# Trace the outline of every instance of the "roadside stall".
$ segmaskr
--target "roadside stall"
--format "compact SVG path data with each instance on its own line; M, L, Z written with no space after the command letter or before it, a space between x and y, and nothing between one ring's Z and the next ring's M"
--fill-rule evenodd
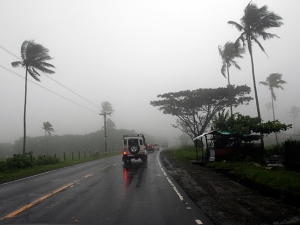
M232 159L233 155L236 153L237 149L241 149L246 145L242 146L240 143L242 142L247 143L245 142L249 143L255 140L259 140L261 137L261 135L251 135L245 134L240 137L238 141L237 136L228 132L218 131L211 131L198 136L193 139L195 143L196 150L197 154L197 161L198 159L198 149L199 143L202 143L204 146L203 140L205 139L206 154L205 156L206 160L211 161ZM203 151L202 152L202 163L204 159Z

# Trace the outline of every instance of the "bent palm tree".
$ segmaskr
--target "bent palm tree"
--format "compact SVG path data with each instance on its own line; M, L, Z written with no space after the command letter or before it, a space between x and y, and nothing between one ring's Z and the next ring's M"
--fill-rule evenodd
M226 79L226 72L227 70L228 85L230 100L232 100L231 86L230 82L230 78L229 69L231 65L234 65L236 69L241 69L237 63L234 59L237 58L243 58L242 54L245 53L245 49L240 46L239 43L236 46L235 44L231 42L227 42L224 46L223 48L220 46L218 46L220 57L221 55L223 66L222 64L221 71L221 72ZM232 116L232 103L230 103L230 110Z
M53 127L50 122L44 122L43 125L42 129L46 130L45 131L46 140L47 146L47 156L48 154L48 147L47 132L49 136L50 134L51 136L51 132L55 132L53 128Z
M106 102L102 102L101 107L102 105L102 109L100 115L103 115L104 117L104 131L105 147L105 152L107 152L107 130L106 117L107 115L111 115L114 111L112 108L112 106L109 102L105 101Z
M254 67L253 54L252 49L253 41L258 44L258 45L263 52L265 52L264 48L258 40L259 37L262 37L264 40L273 38L278 36L274 34L268 33L265 30L276 27L280 27L283 23L281 22L282 18L278 15L272 12L268 11L268 7L266 5L260 8L258 8L256 4L250 2L244 10L244 15L240 20L242 24L232 21L228 21L228 24L230 24L237 28L241 33L237 40L236 39L236 44L242 40L243 45L248 47L248 50L251 58L252 72L254 89L257 109L258 117L261 118L258 98L256 86Z
M265 86L268 86L270 91L271 91L271 95L273 116L273 120L275 120L274 103L275 100L276 102L276 98L277 98L274 91L275 88L279 88L283 90L285 89L280 85L284 84L288 83L287 82L281 79L282 75L277 73L272 73L267 77L265 82L262 81L258 83L261 84Z
M101 113L102 112L103 113L107 112L105 113L109 112L111 115L114 111L112 107L111 103L110 103L106 101L104 102L103 101L101 105L102 107Z
M293 117L293 121L294 131L294 136L295 134L295 123L294 119L298 117L299 117L300 109L298 107L294 106L292 106L291 109L291 111L287 113L291 114L289 115Z
M269 87L269 89L271 92L272 108L273 114L273 118L274 122L275 120L274 101L276 101L276 96L274 90L276 88L284 89L281 85L286 83L287 82L281 79L282 75L277 73L272 73L267 77L265 82L259 82L259 83ZM275 132L276 137L276 141L278 145L278 143L277 135Z
M266 109L267 108L268 114L268 118L270 121L270 116L269 112L271 108L272 110L272 103L271 102L267 102L269 103L265 104Z
M21 55L22 61L18 61L10 63L14 67L16 67L21 66L25 68L26 71L25 76L25 87L24 110L24 127L23 150L23 154L25 154L26 142L26 115L27 93L27 82L28 72L36 81L40 81L41 80L37 77L40 76L38 70L45 73L52 74L55 72L47 68L51 67L56 68L54 66L46 62L47 60L51 60L52 59L48 54L49 50L39 44L37 44L32 40L28 41L27 39L26 41L24 41L21 47Z

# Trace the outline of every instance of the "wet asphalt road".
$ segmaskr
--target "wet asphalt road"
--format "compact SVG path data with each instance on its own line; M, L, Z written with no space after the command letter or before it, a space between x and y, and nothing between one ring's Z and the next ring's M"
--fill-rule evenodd
M0 185L0 224L122 224L139 225L152 224L161 225L165 224L176 225L183 225L212 224L209 220L166 172L159 161L159 150L148 154L148 163L143 163L139 160L133 160L131 165L124 166L121 160L121 155L107 158L53 171L36 176Z

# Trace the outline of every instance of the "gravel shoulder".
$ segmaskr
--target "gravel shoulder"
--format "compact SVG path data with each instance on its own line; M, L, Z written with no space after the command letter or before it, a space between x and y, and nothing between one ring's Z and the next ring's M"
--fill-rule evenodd
M165 151L161 151L160 156L161 160L168 173L170 174L189 196L213 222L215 225L241 225L239 224L249 225L258 224L256 225L272 224L276 225L287 224L300 224L300 209L284 204L279 200L261 195L256 191L246 187L237 182L235 182L222 174L211 169L189 163L182 163L173 157Z

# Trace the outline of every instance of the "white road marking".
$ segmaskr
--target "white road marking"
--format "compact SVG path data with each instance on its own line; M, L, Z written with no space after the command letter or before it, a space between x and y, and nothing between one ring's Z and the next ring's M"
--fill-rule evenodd
M195 220L198 225L199 225L203 224L201 220L197 219L198 220Z
M180 193L176 187L172 182L168 176L167 174L162 167L161 163L160 162L159 158L158 157L158 162L161 169L164 175L170 184L173 188L176 193L181 201L184 202L183 196ZM203 224L201 220L197 219L195 221L197 225L199 225ZM189 210L191 210L191 207L185 207ZM186 205L188 204L186 203L185 203Z

